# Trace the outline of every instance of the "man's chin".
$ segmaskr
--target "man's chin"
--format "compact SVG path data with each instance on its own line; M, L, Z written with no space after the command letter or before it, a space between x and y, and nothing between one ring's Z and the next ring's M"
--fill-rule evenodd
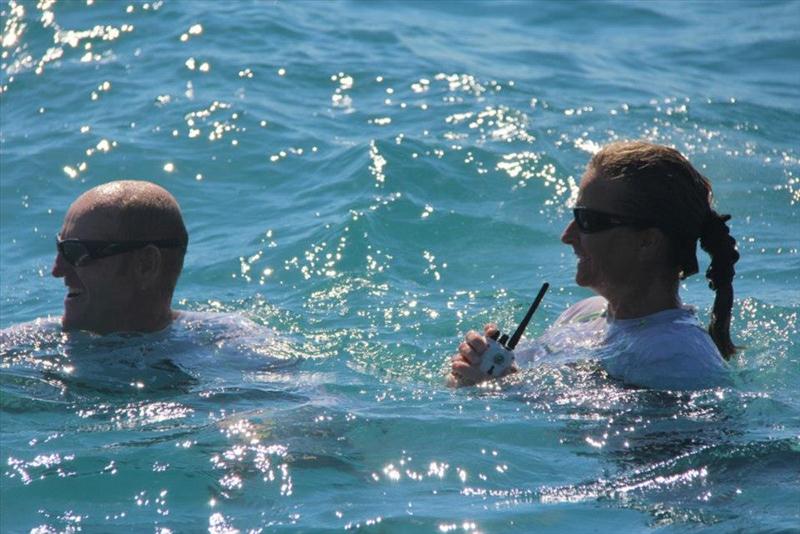
M97 330L94 325L91 324L83 318L76 317L66 312L62 317L61 320L62 331L67 332L85 331L96 332Z
M72 319L65 314L61 318L61 326L63 331L68 332L76 331L82 329L75 324L73 319Z

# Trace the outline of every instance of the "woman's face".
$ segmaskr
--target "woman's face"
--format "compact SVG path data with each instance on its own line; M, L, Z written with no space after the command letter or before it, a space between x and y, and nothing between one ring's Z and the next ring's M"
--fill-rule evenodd
M582 233L573 219L566 227L561 238L562 242L571 246L578 259L575 281L580 286L590 288L612 302L630 292L636 285L638 278L644 275L638 256L639 241L637 229L626 226L620 226L593 233ZM623 209L627 186L621 181L609 180L599 177L593 169L589 169L582 178L576 205L594 210L623 216L627 215Z

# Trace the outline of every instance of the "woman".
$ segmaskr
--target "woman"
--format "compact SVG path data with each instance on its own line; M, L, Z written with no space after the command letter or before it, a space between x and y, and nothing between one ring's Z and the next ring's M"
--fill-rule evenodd
M519 362L553 351L591 345L609 375L633 385L663 389L697 389L726 382L726 360L736 352L729 333L733 295L734 264L740 258L726 223L731 216L718 214L711 206L712 195L710 183L677 150L636 140L609 144L592 158L581 181L573 219L563 232L561 240L572 247L578 259L576 283L593 290L599 295L580 302L567 309L529 354L518 353ZM706 276L716 294L707 333L700 325L692 308L682 306L678 291L680 280L698 272L696 246L698 239L702 249L712 257ZM486 349L485 337L470 331L452 361L451 385L470 385L491 378L479 370L481 355ZM484 335L492 335L496 327L487 324Z

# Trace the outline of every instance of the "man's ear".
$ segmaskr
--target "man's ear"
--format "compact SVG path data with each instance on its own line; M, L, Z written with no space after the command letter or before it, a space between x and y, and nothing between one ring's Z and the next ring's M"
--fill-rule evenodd
M163 258L160 249L154 245L149 245L138 251L137 250L136 273L140 289L149 289L155 286L159 282L161 275L161 271Z

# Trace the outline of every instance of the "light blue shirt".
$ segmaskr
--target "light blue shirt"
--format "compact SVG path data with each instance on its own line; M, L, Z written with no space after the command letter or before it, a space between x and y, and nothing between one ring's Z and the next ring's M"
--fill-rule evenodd
M663 311L636 319L610 319L606 313L607 301L601 297L593 297L579 302L565 311L533 348L518 355L518 361L533 361L554 356L561 352L586 352L587 357L598 360L611 377L632 385L656 389L693 390L727 384L729 379L727 366L715 344L698 320L693 308L685 307Z

